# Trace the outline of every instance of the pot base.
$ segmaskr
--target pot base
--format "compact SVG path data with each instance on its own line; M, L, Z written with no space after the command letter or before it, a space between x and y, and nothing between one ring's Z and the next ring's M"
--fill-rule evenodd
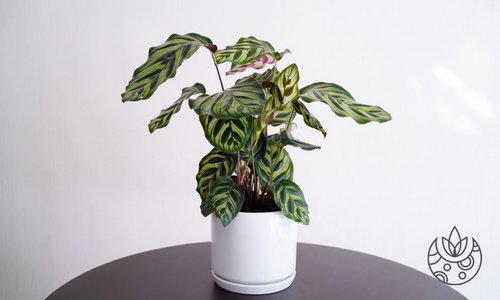
M230 282L219 277L212 271L213 276L217 285L226 290L237 293L244 294L255 295L275 293L283 290L289 287L293 282L296 272L287 278L281 281L268 284L258 284L260 285L244 284Z

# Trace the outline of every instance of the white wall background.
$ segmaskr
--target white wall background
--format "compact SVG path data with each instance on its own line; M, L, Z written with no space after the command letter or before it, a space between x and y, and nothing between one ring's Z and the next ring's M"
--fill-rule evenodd
M122 104L120 96L136 68L146 60L148 48L163 43L171 33L197 32L211 38L221 48L251 34L272 43L278 51L288 48L293 52L280 62L281 69L294 62L299 65L302 86L319 81L335 82L349 90L359 102L382 106L394 116L391 123L358 125L351 120L337 118L325 104L308 105L328 132L327 138L299 123L298 138L322 145L321 151L311 152L290 149L295 166L295 180L305 193L310 207L312 225L300 228L298 241L348 248L388 258L430 274L426 260L428 246L438 236L447 236L455 225L463 236L474 236L483 250L483 266L474 280L455 288L470 299L494 299L500 292L500 240L498 236L500 199L500 126L496 118L500 111L500 2L492 0L472 1L221 1L101 1L0 1L0 240L0 300L43 299L73 277L106 262L146 250L185 243L209 241L209 222L199 214L195 177L199 161L211 148L204 138L196 115L185 105L166 128L149 135L146 124L179 96L182 88L202 81L211 94L220 90L209 52L203 48L182 66L175 79L167 81L150 101ZM235 79L225 78L227 86Z

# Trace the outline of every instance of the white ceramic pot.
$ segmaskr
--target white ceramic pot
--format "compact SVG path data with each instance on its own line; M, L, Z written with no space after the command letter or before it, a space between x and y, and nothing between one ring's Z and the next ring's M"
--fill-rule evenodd
M213 213L211 217L211 233L212 237L211 250L211 259L212 273L216 282L220 287L233 292L245 294L265 294L277 292L287 288L291 285L295 276L297 240L297 223L288 219L280 212L254 213L240 213L225 229Z

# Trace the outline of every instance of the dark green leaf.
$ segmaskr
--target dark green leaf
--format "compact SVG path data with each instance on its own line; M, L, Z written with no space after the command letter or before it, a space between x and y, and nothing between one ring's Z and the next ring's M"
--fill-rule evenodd
M245 145L240 152L240 159L246 162L250 159L250 163L252 163L259 160L265 156L266 152L266 147L267 141L265 135L261 133L261 134L254 148L255 141L255 137L254 139L253 134L251 134ZM252 148L253 146L253 162L251 157L250 153L252 153Z
M201 202L200 209L203 216L206 217L210 215L214 210L206 201L202 200Z

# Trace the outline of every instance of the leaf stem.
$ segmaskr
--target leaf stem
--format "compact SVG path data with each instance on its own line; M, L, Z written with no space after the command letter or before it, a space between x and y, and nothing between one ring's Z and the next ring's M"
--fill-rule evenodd
M223 84L220 74L219 70L215 57L214 53L212 53L212 57L214 62L215 67L217 71L218 76L221 87L223 91L225 90Z
M237 183L240 184L241 184L242 180L241 179L241 169L240 171L241 166L240 163L241 165L240 157L240 153L238 150L237 155Z

